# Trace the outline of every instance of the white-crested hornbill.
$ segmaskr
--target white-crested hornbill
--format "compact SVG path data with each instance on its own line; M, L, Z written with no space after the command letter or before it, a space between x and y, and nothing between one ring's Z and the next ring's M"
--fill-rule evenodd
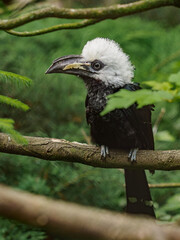
M92 140L101 147L101 155L104 159L109 153L109 149L124 149L129 150L129 158L132 162L136 161L136 153L138 149L154 149L154 144L151 120L151 113L152 107L150 104L139 109L136 103L126 109L116 109L103 116L100 115L107 103L107 96L123 89L134 91L141 89L139 84L132 82L134 75L134 68L129 59L129 58L123 51L118 44L111 40L102 38L97 38L87 42L82 51L81 55L70 55L61 57L55 60L46 73L61 73L72 74L82 78L87 88L87 96L85 101L87 122L90 126L90 129ZM126 192L127 202L127 208L126 210L128 213L143 214L149 215L155 217L153 205L146 177L144 170L134 169L125 169Z

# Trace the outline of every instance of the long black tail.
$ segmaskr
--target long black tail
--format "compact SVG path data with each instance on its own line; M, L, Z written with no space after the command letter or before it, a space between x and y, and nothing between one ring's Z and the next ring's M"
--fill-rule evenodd
M136 170L126 169L125 172L126 192L127 203L127 207L126 211L127 213L138 214L142 214L149 215L155 218L155 214L151 197L150 191L147 180L146 175L144 170Z

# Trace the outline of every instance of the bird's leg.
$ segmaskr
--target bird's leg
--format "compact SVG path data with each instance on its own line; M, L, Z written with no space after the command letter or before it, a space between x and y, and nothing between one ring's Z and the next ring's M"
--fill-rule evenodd
M109 150L107 146L103 145L101 145L101 158L106 158L107 155L109 155Z
M139 148L133 148L135 149L131 149L129 153L128 158L129 158L131 162L136 162L136 157L138 149Z

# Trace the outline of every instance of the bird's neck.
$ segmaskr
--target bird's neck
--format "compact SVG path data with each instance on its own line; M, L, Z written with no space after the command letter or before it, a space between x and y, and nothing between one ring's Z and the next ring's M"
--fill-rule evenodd
M84 80L86 87L88 91L88 93L93 92L96 94L98 92L102 92L107 95L108 95L117 91L121 88L123 87L117 86L119 87L112 85L107 85L103 82L101 80L89 78L85 78L82 80Z
M90 83L90 80L86 81L85 82L88 92L87 96L88 98L88 107L92 110L97 113L98 111L99 113L103 110L107 103L107 96L116 92L121 88L116 88L113 86L106 86L102 81L94 80L92 79Z

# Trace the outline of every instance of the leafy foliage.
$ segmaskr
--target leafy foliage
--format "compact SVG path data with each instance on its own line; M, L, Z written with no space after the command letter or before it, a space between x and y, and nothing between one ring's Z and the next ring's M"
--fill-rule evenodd
M167 201L161 208L161 209L158 210L160 211L157 211L157 216L158 214L159 219L167 221L175 221L180 220L180 194L175 194L174 196L170 197ZM173 217L171 216L174 215Z
M176 88L180 87L180 72L179 72L175 74L172 74L169 78L169 82L173 83L174 85L175 83L175 88ZM179 89L176 90L179 92ZM171 86L172 88L172 85Z
M14 239L23 240L42 240L46 238L46 237L45 233L42 232L37 229L32 230L31 228L25 225L17 223L13 221L5 220L7 219L0 218L1 225L0 232L0 239L3 240L9 240ZM13 238L12 237L13 235Z
M105 109L103 110L102 115L106 114L111 111L117 108L127 108L133 104L136 103L139 105L136 107L140 108L146 105L153 104L154 104L161 101L166 101L170 102L179 101L180 99L180 72L178 72L178 73L170 75L168 81L159 82L157 81L152 81L142 82L146 85L152 87L152 90L145 89L141 89L137 91L131 92L127 90L123 89L116 93L109 96L109 100L107 105Z
M102 115L103 115L117 108L127 108L133 104L136 103L139 105L136 107L140 108L144 106L149 104L153 104L164 100L172 100L173 96L169 93L164 91L153 91L146 89L142 89L137 91L131 92L127 90L124 89L108 97L110 99L105 109L103 110Z
M0 8L5 9L7 7L5 5L1 0L0 4Z
M4 57L0 65L2 69L28 76L35 81L29 88L22 89L7 82L1 82L0 94L20 99L31 107L31 111L23 112L7 106L1 105L1 116L5 118L14 118L16 129L22 133L27 135L62 138L72 141L86 142L81 129L89 136L89 130L85 120L84 105L86 90L82 81L74 77L59 74L46 76L44 73L55 58L69 54L79 54L82 48L87 41L96 37L107 37L120 43L125 52L129 54L133 63L136 67L135 77L134 81L143 84L152 81L160 84L163 88L157 89L150 85L146 85L147 90L162 91L174 96L171 91L175 90L175 83L169 81L169 76L178 73L180 68L179 40L180 36L180 27L164 28L154 22L147 22L136 17L117 20L109 20L87 28L74 31L65 31L32 38L16 38L0 32L1 43L0 48L0 55ZM125 207L124 175L122 170L116 169L102 169L70 163L55 163L28 157L0 154L0 182L39 194L87 205L95 206L123 212ZM159 126L157 136L160 132L167 131L174 141L163 137L157 137L155 144L157 149L180 149L180 121L179 100L172 102L157 102L153 114L153 124L159 116L160 109L164 107L166 112ZM168 199L180 193L180 189L176 188L152 189L152 193L159 219L175 220L179 214L179 210L171 211L164 210L164 206L169 205ZM147 172L149 183L179 182L179 171L168 172L162 171L157 171L153 176ZM28 28L23 26L21 30L29 30L33 28L42 28L44 24L52 26L60 21L56 19L46 19L41 22L29 24ZM9 240L19 239L22 233L23 240L29 239L24 234L23 226L13 223L18 238L9 232ZM0 226L3 226L0 235L3 239L3 229L9 229L12 223L1 218ZM163 82L168 82L168 86L164 86ZM173 87L169 88L169 82Z
M27 142L27 140L23 137L22 136L20 133L14 130L14 120L10 119L0 118L0 128L2 132L10 134L16 142L23 144L26 144Z
M12 83L16 83L19 87L19 84L24 84L26 86L30 86L32 84L32 80L24 76L19 75L11 72L8 72L0 70L0 81L8 82L11 81Z
M26 139L23 138L21 134L17 132L14 128L14 120L5 118L0 118L0 130L11 135L15 140L16 141L20 143L25 144L27 143ZM0 71L0 80L4 81L5 82L10 82L14 83L15 82L19 84L19 82L20 82L28 86L31 82L31 80L26 77L21 76L10 72ZM2 95L0 95L0 103L2 103L21 110L25 111L29 110L29 106L16 99Z
M0 103L2 103L10 105L12 107L14 107L25 111L29 110L29 106L16 99L12 99L12 98L1 95L0 96Z

